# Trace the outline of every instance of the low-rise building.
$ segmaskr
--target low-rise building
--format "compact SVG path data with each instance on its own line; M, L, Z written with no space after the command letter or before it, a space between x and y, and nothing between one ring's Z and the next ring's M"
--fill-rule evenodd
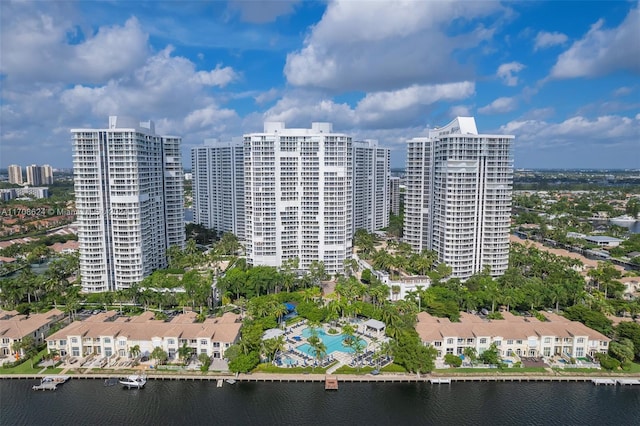
M623 241L623 240L614 237L606 236L585 236L585 240L589 243L598 245L600 247L616 247L620 245Z
M169 321L155 320L153 312L148 311L136 317L121 316L115 310L95 315L81 321L77 321L50 336L46 339L49 350L55 349L63 356L82 357L92 355L107 357L133 358L131 350L135 345L139 348L141 356L149 356L155 347L161 347L168 355L170 360L178 358L178 349L185 344L192 349L193 355L206 354L214 358L223 358L225 350L239 339L241 324L238 314L227 313L220 317L207 319L201 323L195 322L197 316L194 312L178 315Z
M45 313L39 313L24 315L19 314L17 311L6 311L0 310L0 357L14 356L17 358L24 355L22 348L17 355L13 347L15 342L18 342L28 336L32 337L35 345L39 345L43 343L45 338L49 333L52 325L64 318L64 312L57 309L53 309Z
M367 261L357 258L357 261L360 268L365 269L369 269L373 275L381 282L389 287L389 291L388 300L403 300L413 292L427 289L431 284L431 279L427 276L412 276L402 275L396 279L392 279L390 275L385 271L377 270Z
M489 348L494 342L501 356L547 357L556 356L574 358L592 357L597 353L606 353L611 339L579 322L569 320L556 314L541 312L548 321L540 321L534 317L515 316L508 312L502 312L504 320L489 320L462 312L460 322L452 322L448 319L434 317L424 311L418 314L416 330L425 346L433 346L437 349L439 359L448 354L462 355L466 347L473 347L478 355Z

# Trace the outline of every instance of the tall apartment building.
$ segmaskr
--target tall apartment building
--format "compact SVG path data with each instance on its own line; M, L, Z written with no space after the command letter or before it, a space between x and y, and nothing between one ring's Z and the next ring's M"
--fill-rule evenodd
M42 168L39 166L34 164L26 167L26 180L28 185L33 186L39 186L43 184L42 179Z
M41 176L42 184L47 185L53 184L54 179L53 178L53 170L51 166L49 165L44 165L42 166L41 167Z
M8 167L9 183L16 184L23 184L22 167L18 165L17 165L9 165Z
M512 145L514 136L478 134L474 117L458 117L444 127L430 130L428 137L415 138L408 141L407 152L404 239L416 250L430 249L436 251L439 260L452 268L454 277L465 279L489 266L492 276L502 275L508 266L509 240L508 241L512 193L513 168Z
M127 288L141 280L155 270L167 267L166 251L172 245L184 247L183 185L183 172L180 149L181 137L155 135L154 122L139 122L130 118L110 116L107 129L72 129L75 191L79 241L81 282L84 291L97 292Z
M219 232L231 232L243 242L245 231L244 202L244 177L243 152L244 148L242 137L230 142L221 142L211 139L205 140L205 144L191 149L194 216L194 222Z
M400 184L401 180L400 177L390 177L389 182L390 212L397 216L400 214Z
M387 227L389 223L389 212L390 206L389 189L390 167L390 149L379 147L377 141L373 140L353 141L353 230L364 229L369 232Z
M300 269L307 270L312 261L322 261L328 274L344 271L344 261L352 257L352 204L352 138L345 134L333 132L331 123L312 123L311 129L287 129L282 122L265 122L264 133L244 134L245 198L245 233L247 261L254 265L281 266L286 259L298 258Z

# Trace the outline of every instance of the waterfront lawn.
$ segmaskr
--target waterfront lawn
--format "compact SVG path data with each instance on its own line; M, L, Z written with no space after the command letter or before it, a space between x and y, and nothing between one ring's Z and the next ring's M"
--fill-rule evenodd
M437 369L433 372L440 373L462 373L466 374L473 373L480 373L484 374L488 373L495 374L514 374L512 375L531 373L543 373L548 371L543 367L524 367L520 368L508 368L504 369L492 368L457 368Z
M346 365L343 365L334 372L337 374L368 374L375 370L375 367L367 366L363 366L359 368L355 367L351 367ZM406 369L399 365L392 363L388 365L379 369L379 372L384 373L407 373Z
M629 373L636 374L640 373L640 363L632 363L630 370L625 372L625 373Z
M263 363L265 364L260 364L252 371L258 373L267 373L290 374L325 374L328 367L324 368L316 367L313 371L311 367L299 367L283 368L275 366L269 363Z
M25 361L18 365L10 368L4 368L0 369L0 374L36 374L43 370L44 367L38 366L38 363L42 360L44 355L48 352L44 349L30 359L25 360ZM43 373L50 374L56 374L63 370L60 368L47 368Z
M394 363L392 363L380 369L380 372L395 373L405 373L408 371L403 367Z
M599 374L604 373L609 373L605 370L594 368L581 368L575 367L577 368L553 368L554 371L560 374L565 373L571 375L569 374L580 373L591 373L591 374L595 373Z
M363 375L371 373L374 369L374 367L367 366L359 367L361 368L351 367L347 365L343 365L334 372L334 374L348 374Z

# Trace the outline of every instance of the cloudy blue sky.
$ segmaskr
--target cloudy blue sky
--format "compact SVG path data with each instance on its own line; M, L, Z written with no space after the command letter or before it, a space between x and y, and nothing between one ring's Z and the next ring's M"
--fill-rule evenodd
M490 2L341 0L325 2L297 1L106 1L58 2L1 0L0 5L0 81L1 85L0 168L12 164L48 163L56 167L72 166L69 128L106 126L109 115L128 115L156 121L157 132L182 136L186 165L189 149L209 137L224 139L262 129L263 120L285 121L288 127L308 127L312 121L333 121L335 130L351 134L356 138L377 139L392 150L392 167L405 165L405 141L460 115L474 115L480 132L515 134L515 167L540 168L640 168L640 13L638 1Z

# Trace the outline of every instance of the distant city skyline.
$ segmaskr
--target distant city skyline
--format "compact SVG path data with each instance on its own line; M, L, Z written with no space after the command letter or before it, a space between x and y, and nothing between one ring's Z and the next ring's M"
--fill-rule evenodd
M183 164L189 169L190 149L210 137L223 141L261 130L263 121L283 121L292 127L303 127L312 122L333 122L335 131L352 135L354 140L375 139L390 150L390 167L405 168L407 141L458 116L473 116L484 133L515 134L514 163L515 168L615 169L640 168L640 42L638 38L640 11L637 1L534 2L360 1L227 1L146 2L0 2L0 67L2 112L0 116L0 167L45 163L57 168L72 168L72 127L102 128L109 114L155 121L159 134L181 135Z

